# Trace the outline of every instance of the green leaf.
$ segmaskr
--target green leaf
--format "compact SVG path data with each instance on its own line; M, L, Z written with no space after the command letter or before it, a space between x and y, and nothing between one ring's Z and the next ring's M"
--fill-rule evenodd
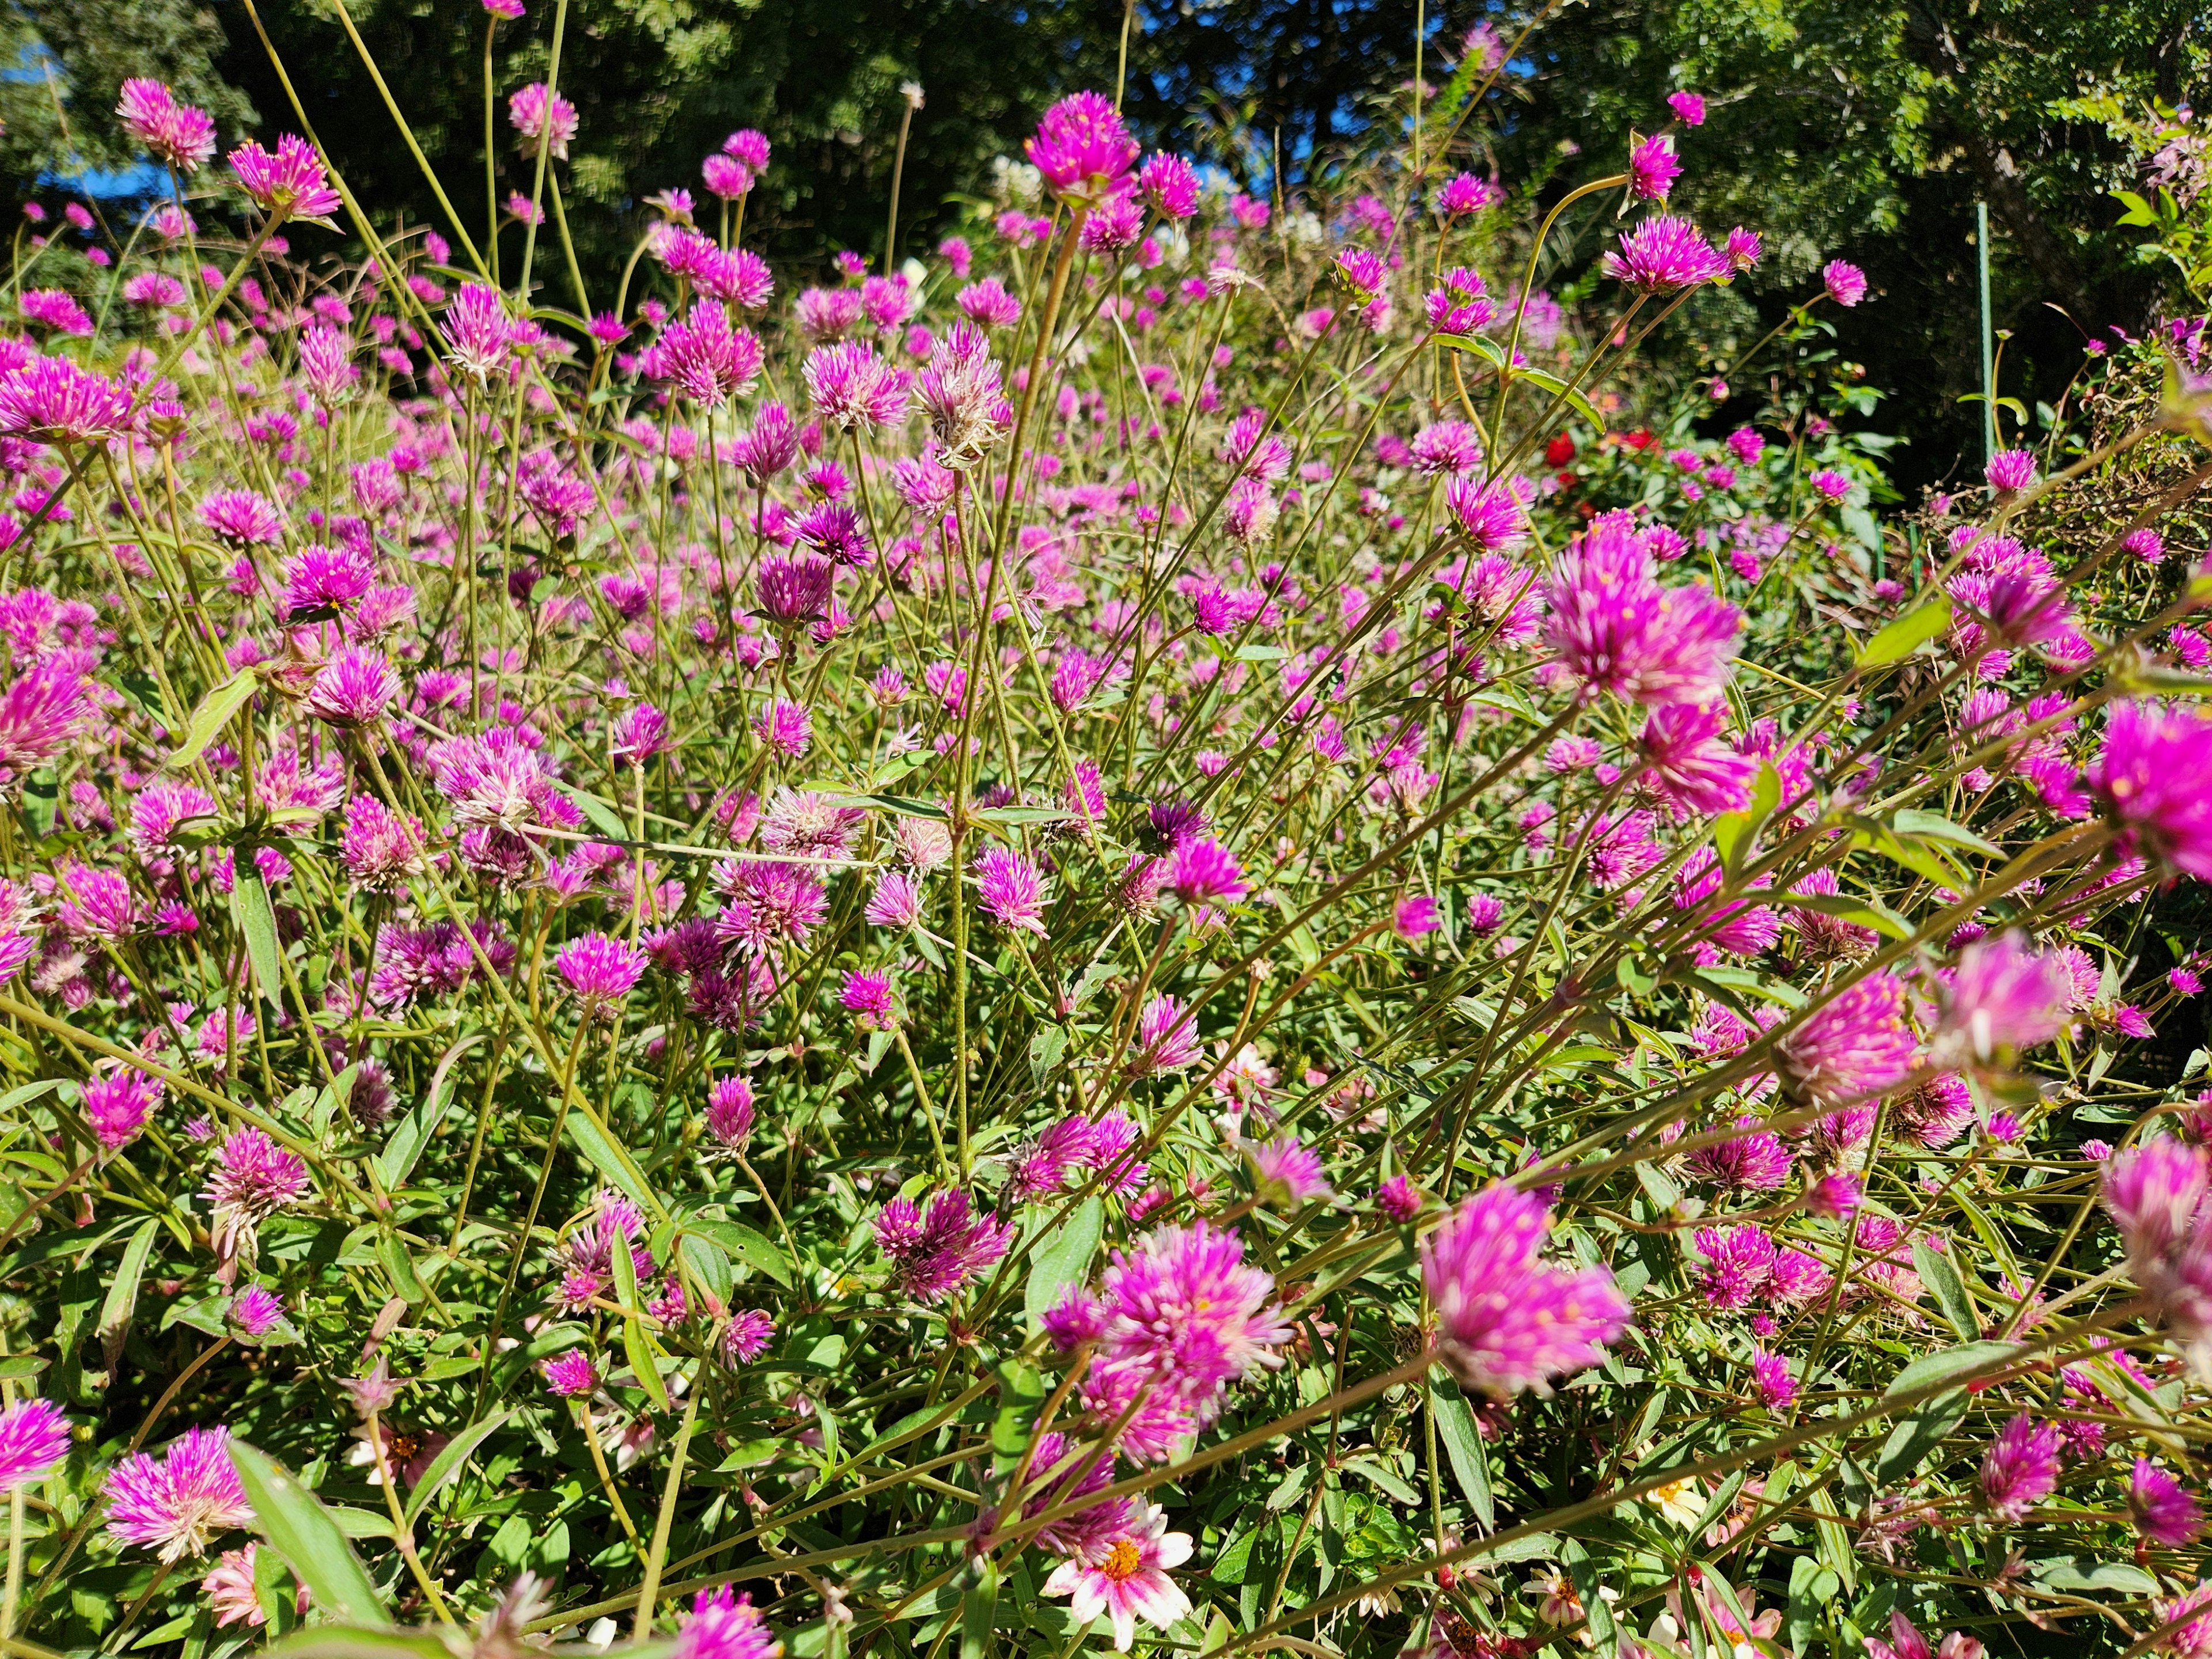
M1790 906L1832 916L1897 939L1909 939L1915 930L1910 921L1878 901L1844 895L1792 893L1787 896Z
M757 1231L742 1223L723 1220L702 1220L688 1224L692 1230L707 1236L723 1247L732 1257L744 1261L787 1289L792 1285L793 1266L776 1245Z
M1738 871L1755 842L1757 833L1780 804L1781 780L1771 763L1762 760L1748 806L1744 811L1723 815L1715 824L1716 846L1729 872Z
M1952 606L1948 597L1939 595L1886 624L1871 637L1858 655L1857 666L1862 671L1881 667L1903 659L1948 629L1952 620Z
M1923 1282L1933 1294L1941 1311L1963 1342L1973 1342L1980 1333L1970 1297L1958 1271L1947 1253L1933 1249L1924 1238L1916 1238L1911 1244L1916 1267Z
M374 1589L348 1543L344 1533L319 1498L283 1467L246 1443L233 1440L228 1451L254 1513L256 1527L286 1562L326 1617L387 1630L392 1623Z
M1825 1568L1812 1556L1799 1556L1792 1564L1784 1628L1788 1645L1793 1653L1802 1654L1811 1644L1822 1620L1819 1609L1834 1599L1841 1585L1835 1574Z
M2028 1575L2037 1582L2057 1591L2080 1593L2115 1592L2124 1595L2146 1595L2158 1593L2157 1581L2142 1569L2125 1563L2097 1560L2094 1557L2063 1556L2027 1563Z
M1579 1540L1571 1537L1562 1540L1560 1553L1587 1619L1589 1637L1594 1640L1595 1651L1607 1659L1614 1659L1620 1650L1621 1632L1611 1608L1601 1592L1597 1562ZM1708 1580L1717 1584L1717 1574Z
M397 1294L411 1306L418 1305L428 1299L428 1292L404 1242L393 1232L383 1231L376 1237L375 1255Z
M484 1038L484 1033L478 1031L464 1036L445 1052L433 1074L428 1095L399 1122L374 1161L379 1180L387 1192L404 1184L442 1121L453 1094L446 1085L449 1072L461 1054Z
M1495 1507L1485 1451L1472 1413L1455 1381L1432 1375L1430 1386L1430 1406L1439 1438L1443 1440L1457 1482L1485 1533L1495 1528Z
M434 1633L358 1628L319 1625L295 1632L263 1649L264 1659L453 1659L452 1652Z
M1033 1086L1041 1092L1065 1052L1068 1031L1064 1025L1052 1024L1042 1028L1033 1036L1029 1046L1028 1055Z
M687 1231L678 1236L677 1243L681 1261L708 1295L724 1306L729 1304L732 1288L732 1265L728 1255L716 1241L696 1232Z
M1034 1333L1042 1328L1042 1316L1057 1302L1070 1285L1079 1282L1086 1273L1103 1232L1103 1201L1095 1194L1077 1208L1034 1254L1024 1298L1029 1331Z
M281 1006L283 988L280 948L276 920L265 883L248 856L237 859L230 902L233 922L246 944L258 990L267 1002Z
M656 1347L639 1316L640 1304L635 1261L624 1240L610 1252L617 1303L625 1310L622 1335L625 1353L640 1384L658 1411L666 1413L670 1407L668 1395L659 1373Z
M1439 334L1431 337L1432 343L1442 347L1469 352L1482 357L1494 367L1503 368L1508 361L1503 344L1480 335Z
M2017 1344L1991 1341L1977 1341L1923 1356L1904 1367L1885 1390L1885 1397L1901 1396L1928 1387L1948 1377L1993 1365L1996 1360L2019 1352Z
M106 1368L112 1376L115 1370L136 1306L145 1265L161 1226L158 1218L149 1218L140 1224L125 1246L120 1263L108 1289L96 1330L104 1349Z
M988 1659L999 1597L1000 1580L996 1562L988 1554L981 1557L969 1570L974 1580L963 1595L961 1612L961 1659Z
M665 1207L652 1190L633 1158L612 1137L587 1103L579 1100L572 1103L567 1120L567 1133L584 1156L604 1176L648 1213L657 1216L665 1214Z
M214 741L258 689L258 679L254 669L249 665L206 695L190 716L184 742L169 757L167 765L179 770L191 764Z
M560 783L556 786L561 788L593 825L604 834L619 841L628 840L633 835L633 827L626 823L614 807L599 797L570 784Z
M1534 368L1522 368L1514 373L1512 378L1516 383L1524 380L1553 395L1555 399L1563 398L1598 430L1602 431L1607 422L1584 394L1558 376Z
M2003 857L2003 849L1985 838L1935 813L1902 807L1892 814L1891 822L1897 833L1964 846L1989 856Z

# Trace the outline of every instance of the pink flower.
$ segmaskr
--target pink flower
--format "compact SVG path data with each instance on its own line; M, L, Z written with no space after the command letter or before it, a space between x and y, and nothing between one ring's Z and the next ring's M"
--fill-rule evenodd
M1042 118L1036 136L1025 142L1025 152L1054 193L1077 203L1097 204L1117 193L1120 182L1138 158L1139 146L1129 134L1112 101L1095 91L1083 91L1054 103Z
M749 328L732 328L725 306L717 301L702 301L694 305L685 319L665 328L656 345L658 374L696 403L714 407L750 389L762 372L765 355L759 339Z
M1186 905L1236 902L1246 896L1243 873L1237 861L1216 840L1194 836L1181 841L1174 849L1170 884Z
M2136 1457L2130 1477L2127 1503L2137 1530L2146 1541L2161 1547L2179 1548L2193 1541L2204 1527L2198 1502L2185 1486L2143 1456Z
M990 848L979 855L974 866L981 908L997 924L1011 932L1028 932L1042 938L1047 934L1042 917L1047 896L1042 875L1026 856L1003 848Z
M725 1358L733 1364L750 1364L765 1352L774 1339L775 1326L768 1314L757 1310L741 1310L732 1314L724 1338Z
M1319 1157L1294 1137L1285 1135L1246 1147L1253 1168L1255 1184L1262 1194L1294 1205L1328 1197L1332 1191Z
M251 1628L266 1626L267 1613L259 1602L255 1569L258 1544L251 1540L242 1547L223 1553L200 1581L218 1628L242 1624Z
M482 284L465 283L447 305L441 327L454 365L479 383L501 370L507 360L515 335L514 324L507 313L504 299L498 290Z
M2102 754L2088 772L2091 791L2121 830L2122 853L2139 854L2198 878L2212 880L2212 721L2191 708L2130 701L2114 704L2108 713Z
M1841 1106L1885 1091L1911 1073L1917 1043L1904 1019L1905 988L1893 975L1881 972L1855 981L1822 1004L1778 1042L1778 1054L1798 1095L1817 1103Z
M132 405L128 390L65 359L38 356L0 380L0 432L58 445L103 443L124 429Z
M350 645L341 647L318 675L305 702L309 714L342 728L365 726L379 720L398 696L401 686L396 672L383 653Z
M578 1347L543 1363L541 1371L549 1391L560 1398L587 1397L599 1385L599 1379L596 1365L586 1352Z
M134 1068L126 1068L110 1074L89 1078L82 1086L84 1113L103 1149L110 1152L119 1150L139 1135L164 1091L161 1080Z
M1504 914L1504 903L1492 894L1478 893L1468 896L1466 908L1469 928L1476 937L1486 937L1497 932L1503 924Z
M1695 93L1685 90L1669 94L1667 103L1674 114L1686 126L1696 127L1703 125L1706 118L1706 101L1702 96Z
M1725 683L1742 625L1742 614L1702 586L1662 589L1654 577L1651 556L1643 540L1618 520L1599 520L1558 557L1547 595L1551 613L1546 634L1562 661L1591 690L1607 691L1650 706L1711 702Z
M736 1593L726 1584L700 1590L695 1597L692 1611L682 1620L671 1659L776 1659L784 1650L746 1595Z
M1734 1191L1765 1191L1781 1188L1787 1181L1794 1162L1778 1134L1753 1127L1759 1120L1747 1115L1735 1120L1735 1127L1745 1132L1727 1141L1698 1148L1687 1155L1684 1166L1693 1177Z
M1175 222L1190 218L1197 210L1200 185L1194 168L1185 157L1161 152L1148 158L1139 171L1138 187L1149 204L1163 217Z
M708 193L725 202L740 198L749 193L755 181L753 174L734 158L718 151L707 156L702 162L702 176Z
M1391 924L1394 933L1403 941L1410 942L1437 931L1441 927L1440 907L1435 897L1426 895L1406 895L1395 901Z
M40 1480L67 1455L71 1441L68 1422L58 1406L47 1399L22 1399L0 1411L0 1495L14 1492Z
M2031 1415L2022 1412L2005 1424L1984 1458L1979 1476L1984 1502L2000 1520L2016 1522L2055 1487L2058 1465L2059 1433L2055 1425L2036 1423Z
M968 1193L955 1189L939 1193L931 1200L926 1218L913 1200L896 1197L878 1214L873 1226L878 1247L892 1263L891 1285L925 1304L940 1303L1006 1254L1013 1230L991 1215L971 1216Z
M716 1079L710 1086L706 1119L708 1130L723 1146L733 1149L741 1148L749 1138L755 1121L755 1094L748 1079L740 1074Z
M1985 470L1985 477L1992 489L2002 494L2014 493L2027 489L2033 481L2036 469L2033 453L2026 450L2010 449L1998 452L1990 459Z
M1697 1252L1704 1260L1697 1273L1698 1285L1707 1306L1722 1311L1744 1308L1767 1290L1781 1261L1780 1248L1763 1229L1748 1224L1699 1228L1693 1237Z
M1752 1364L1754 1380L1763 1405L1771 1411L1784 1411L1793 1403L1796 1394L1796 1382L1785 1358L1759 1348L1754 1350Z
M143 1452L127 1455L108 1474L101 1490L107 1506L106 1529L119 1544L155 1547L162 1562L173 1563L188 1553L199 1557L216 1534L251 1523L254 1515L228 1451L228 1429L192 1429L169 1445L161 1459Z
M273 155L250 138L232 151L228 160L246 195L273 217L325 221L343 206L342 197L329 185L323 165L313 147L298 135L284 134Z
M1677 817L1707 816L1745 810L1750 804L1750 787L1758 775L1759 763L1722 739L1727 723L1727 708L1722 702L1703 704L1682 703L1655 708L1647 720L1639 744L1646 766L1639 781L1667 804Z
M1198 1060L1200 1052L1194 1016L1186 1011L1182 1002L1172 995L1155 995L1143 1006L1127 1066L1133 1075L1140 1077L1186 1069Z
M94 712L83 679L59 659L35 665L0 694L0 769L8 776L20 776L52 759L84 726Z
M1532 1387L1545 1390L1552 1377L1592 1365L1626 1328L1632 1310L1605 1267L1563 1272L1547 1266L1539 1256L1550 1225L1549 1206L1540 1198L1502 1183L1491 1185L1466 1200L1421 1243L1423 1279L1437 1315L1438 1355L1463 1383L1500 1400Z
M1630 196L1638 201L1664 201L1683 168L1675 156L1671 137L1662 132L1640 140L1632 146L1628 162Z
M1503 200L1503 192L1493 184L1469 173L1457 173L1439 189L1436 199L1437 211L1449 220L1467 217Z
M178 103L170 88L158 81L140 77L124 81L116 112L126 131L159 161L189 175L210 158L216 148L215 124L206 111Z
M787 627L821 617L825 613L833 592L836 567L825 560L805 554L789 556L770 553L763 559L755 578L756 599L762 612L773 623Z
M276 1326L285 1316L284 1303L262 1285L250 1285L233 1301L227 1317L247 1340L258 1340Z
M775 755L787 759L796 759L805 753L812 743L811 714L805 706L780 698L773 701L754 718L753 731L763 744Z
M735 158L757 176L764 173L769 167L771 152L769 142L764 134L754 129L744 129L732 132L723 143L723 152Z
M309 1190L306 1164L299 1156L282 1147L261 1129L249 1126L233 1130L219 1149L205 1196L212 1204L245 1218L257 1220L297 1202Z
M865 342L839 342L816 348L806 358L801 371L816 415L844 431L872 431L896 427L903 418L913 375L877 355L873 346Z
M1855 265L1841 260L1827 263L1822 272L1825 294L1836 304L1845 308L1854 307L1863 301L1868 290L1868 280L1863 271Z
M1376 1208L1393 1223L1402 1225L1416 1218L1423 1206L1423 1198L1407 1175L1401 1173L1379 1185L1372 1196Z
M863 1030L890 1031L898 1026L896 999L888 974L856 969L848 972L840 996L840 1005L855 1017L855 1024Z
M2055 951L2037 953L2027 948L2019 933L2010 931L1970 943L1944 980L1942 1016L1929 1042L1929 1063L1948 1066L1972 1060L1986 1064L2051 1040L2069 1024L2071 980L2063 959Z
M1642 222L1603 257L1602 268L1607 276L1651 294L1667 293L1729 277L1732 264L1715 251L1690 221L1659 214Z
M1139 1498L1132 1504L1127 1528L1087 1558L1063 1560L1048 1580L1042 1593L1048 1596L1070 1596L1070 1617L1079 1629L1103 1614L1110 1621L1117 1652L1130 1650L1138 1621L1164 1631L1191 1613L1193 1604L1168 1576L1167 1570L1182 1565L1192 1555L1192 1540L1187 1534L1168 1531L1165 1512Z
M1527 514L1521 501L1506 485L1480 483L1469 473L1450 477L1446 486L1446 501L1460 529L1477 553L1494 554L1525 538L1528 532Z
M534 154L547 131L550 115L550 155L566 160L568 143L578 131L579 118L575 106L540 82L523 87L509 97L508 117L528 153Z
M26 322L64 334L79 337L89 336L94 331L93 319L70 295L60 289L37 289L22 294L20 303Z
M643 951L630 943L596 931L570 940L562 947L555 957L555 968L580 1002L584 1018L609 1018L616 1006L624 1000L642 975L647 960Z

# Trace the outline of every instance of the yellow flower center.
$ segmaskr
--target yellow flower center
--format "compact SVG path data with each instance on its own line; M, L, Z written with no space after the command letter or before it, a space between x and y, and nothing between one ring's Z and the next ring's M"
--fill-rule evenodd
M1103 1575L1116 1583L1124 1581L1135 1575L1142 1565L1141 1551L1137 1544L1126 1539L1114 1542L1098 1569Z

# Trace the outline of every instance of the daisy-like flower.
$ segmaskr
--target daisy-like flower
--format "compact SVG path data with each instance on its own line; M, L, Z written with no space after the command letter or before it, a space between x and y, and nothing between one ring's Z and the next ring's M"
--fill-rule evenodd
M1189 1559L1194 1546L1188 1534L1168 1531L1165 1512L1139 1498L1133 1504L1127 1528L1089 1559L1065 1559L1042 1587L1046 1596L1070 1596L1070 1614L1079 1626L1085 1626L1103 1614L1110 1621L1117 1652L1130 1650L1139 1621L1164 1631L1190 1613L1192 1604L1167 1573Z
M1545 1389L1553 1376L1590 1366L1628 1325L1632 1310L1606 1268L1561 1271L1545 1264L1539 1255L1550 1227L1550 1206L1536 1195L1496 1183L1466 1200L1421 1242L1423 1278L1437 1316L1437 1354L1463 1382L1494 1398L1507 1398L1528 1388Z
M114 1467L103 1484L107 1532L120 1544L154 1547L164 1563L173 1563L188 1553L201 1557L216 1534L251 1523L254 1516L228 1453L228 1429L192 1429L169 1445L160 1459L143 1452L130 1454Z
M18 1401L0 1412L0 1496L12 1492L39 1480L67 1455L71 1439L68 1423L59 1407L49 1400L34 1398Z

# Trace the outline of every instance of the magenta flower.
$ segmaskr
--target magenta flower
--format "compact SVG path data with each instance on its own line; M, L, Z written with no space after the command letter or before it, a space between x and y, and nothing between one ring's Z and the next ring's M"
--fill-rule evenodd
M1606 276L1650 294L1666 293L1728 278L1732 264L1712 248L1695 226L1685 219L1660 214L1645 219L1603 256L1602 269Z
M1749 805L1751 786L1758 775L1758 759L1743 754L1723 738L1728 715L1724 702L1683 703L1655 708L1647 720L1639 744L1645 767L1639 781L1679 818L1742 811Z
M740 1074L716 1079L709 1088L706 1121L708 1130L724 1147L740 1149L749 1138L755 1121L755 1095L749 1080Z
M2123 854L2137 854L2203 880L2212 879L2212 720L2188 708L2131 701L2114 703L2107 714L2103 751L2087 774L2090 788L2119 830Z
M343 206L343 198L329 184L323 165L313 147L298 135L283 134L274 154L265 149L249 138L229 154L228 161L243 191L258 206L276 219L295 218L325 222Z
M155 1547L164 1563L173 1563L188 1553L198 1558L217 1534L252 1523L254 1515L228 1454L228 1429L192 1429L169 1445L161 1459L143 1452L128 1455L110 1471L101 1490L107 1506L106 1529L119 1544Z
M1758 1118L1747 1115L1736 1118L1735 1127L1745 1132L1727 1141L1698 1148L1686 1155L1684 1166L1694 1178L1731 1190L1749 1192L1775 1190L1787 1182L1794 1162L1778 1133L1757 1128Z
M27 322L60 333L77 337L89 336L94 331L93 319L70 295L60 289L37 289L22 294L19 306Z
M2056 1425L2039 1423L2024 1412L2012 1418L2001 1430L1983 1460L1979 1481L1984 1503L1999 1520L2016 1522L2055 1487L2058 1468L2059 1435Z
M204 110L179 103L168 86L156 80L137 77L123 81L116 113L126 132L162 163L188 175L212 157L216 145L216 129L211 117Z
M103 443L123 430L132 406L128 390L65 359L37 356L0 380L0 433L60 445Z
M671 1659L778 1659L784 1650L746 1595L736 1593L726 1584L700 1590L695 1597L692 1611L682 1620Z
M896 1002L889 974L855 969L848 973L840 995L840 1006L855 1017L855 1023L861 1030L890 1031L898 1026Z
M1781 1261L1781 1249L1764 1230L1752 1224L1699 1228L1694 1235L1695 1248L1703 1262L1696 1273L1698 1287L1707 1305L1719 1311L1744 1308L1768 1290Z
M527 152L534 154L550 125L550 155L566 160L568 143L578 131L579 114L574 103L553 92L544 82L526 86L509 96L508 116Z
M1135 162L1139 150L1110 100L1094 91L1082 91L1054 104L1042 118L1036 136L1025 142L1025 153L1054 194L1081 204L1095 204L1119 193L1120 182Z
M1759 1348L1754 1350L1752 1364L1754 1382L1759 1390L1761 1402L1769 1411L1784 1412L1794 1402L1797 1390L1796 1382L1784 1357Z
M1638 141L1631 149L1628 165L1630 196L1637 201L1665 201L1682 168L1674 153L1672 137L1662 132Z
M1490 1186L1467 1200L1421 1242L1422 1275L1437 1318L1437 1354L1463 1383L1496 1399L1508 1398L1528 1388L1547 1389L1552 1377L1592 1365L1627 1327L1632 1310L1606 1267L1560 1271L1544 1264L1540 1254L1550 1227L1550 1207L1539 1197L1501 1183Z
M919 879L910 872L896 869L885 872L878 880L863 915L871 925L903 932L918 925L922 911L922 895Z
M763 557L755 577L756 598L761 611L772 623L787 627L817 619L826 613L834 587L836 567L829 562L809 555L787 556L771 554Z
M1139 1620L1164 1632L1190 1613L1193 1605L1166 1572L1188 1560L1194 1548L1189 1534L1168 1531L1165 1512L1140 1498L1131 1504L1125 1529L1082 1556L1063 1560L1042 1588L1045 1596L1070 1596L1069 1615L1075 1627L1081 1628L1103 1614L1113 1630L1117 1652L1130 1650Z
M1492 895L1483 893L1469 895L1466 907L1468 925L1471 932L1479 938L1494 933L1504 924L1504 903Z
M1246 890L1240 866L1224 847L1209 837L1189 837L1180 842L1173 850L1170 884L1187 905L1234 902L1243 899Z
M1836 304L1845 308L1854 307L1863 301L1868 290L1868 280L1863 271L1855 265L1841 260L1836 260L1826 264L1822 273L1825 294Z
M903 419L913 376L876 354L873 346L864 342L839 342L817 348L806 357L801 371L816 415L842 430L870 432L896 427Z
M752 173L734 158L716 151L703 159L701 170L705 187L710 194L725 202L737 199L748 194L755 183Z
M1442 925L1439 902L1429 895L1405 895L1394 902L1391 923L1393 932L1401 939L1408 943L1439 930Z
M1713 701L1725 682L1742 626L1741 613L1702 586L1662 589L1654 577L1652 558L1644 541L1618 520L1600 520L1559 556L1547 595L1551 611L1546 635L1565 665L1592 691L1610 691L1634 702L1654 706Z
M84 680L65 661L55 659L33 666L0 694L0 772L9 777L21 775L52 760L88 722L95 712Z
M780 698L774 700L754 718L753 731L763 744L775 755L786 759L795 759L804 755L812 744L811 713L803 705Z
M1703 125L1706 118L1706 101L1700 94L1685 90L1670 94L1666 101L1674 114L1686 126L1696 127Z
M971 1216L968 1193L955 1189L939 1193L931 1200L926 1218L913 1200L895 1197L878 1214L873 1226L879 1249L892 1261L891 1286L928 1305L941 1302L1005 1255L1012 1237L1012 1227L989 1214Z
M1929 1063L1948 1066L1972 1061L1987 1064L2051 1040L2069 1024L2072 984L2065 962L2056 951L2037 952L2029 949L2018 932L2010 931L1970 943L1944 980L1942 1017L1929 1040Z
M2129 1481L2127 1504L2137 1530L2146 1542L2162 1547L2177 1548L2189 1545L2203 1529L2203 1519L2197 1499L2185 1486L2143 1456L2136 1458Z
M1376 1188L1372 1197L1376 1209L1393 1223L1402 1225L1417 1218L1423 1206L1423 1198L1407 1175L1401 1172Z
M67 1455L70 1443L70 1426L59 1407L47 1399L22 1399L0 1411L0 1495L10 1493L39 1480Z
M1011 932L1028 932L1042 938L1047 933L1042 916L1047 898L1043 880L1036 867L1024 856L1005 848L990 848L979 855L974 866L981 908L997 924Z
M1248 1143L1246 1151L1253 1169L1255 1186L1262 1194L1281 1202L1297 1204L1328 1197L1333 1192L1319 1156L1293 1136L1282 1135L1264 1143Z
M540 1369L549 1391L561 1398L586 1397L599 1387L599 1377L595 1363L586 1351L577 1348L544 1362Z
M1176 997L1158 994L1148 1000L1140 1012L1138 1027L1127 1064L1132 1074L1139 1077L1186 1069L1200 1057L1194 1018Z
M722 147L724 153L732 155L751 171L757 177L764 173L769 167L771 152L769 140L758 130L743 129L731 133L725 140Z
M132 1067L106 1075L89 1078L83 1085L83 1105L86 1116L103 1149L112 1153L131 1142L142 1131L163 1093L161 1081Z
M340 727L364 727L378 720L397 699L401 688L398 674L383 653L351 645L341 647L317 676L305 702L309 714Z
M264 1286L253 1284L235 1297L228 1313L228 1321L246 1340L258 1340L278 1324L285 1316L284 1303Z
M656 344L658 373L695 402L713 407L749 390L761 374L765 355L759 339L750 329L732 327L726 307L719 301L703 301L694 305L684 320L669 325Z
M563 944L555 958L555 968L580 1003L584 1018L607 1018L641 980L647 960L645 952L635 945L595 931Z
M1162 152L1148 158L1138 172L1138 188L1150 206L1164 218L1176 222L1188 219L1197 212L1200 184L1194 168L1185 157Z
M504 300L499 291L480 283L464 284L448 304L440 326L454 365L479 383L504 369L515 338L515 325L507 312Z
M1903 1019L1905 998L1903 985L1894 975L1881 972L1855 981L1822 1004L1777 1043L1784 1070L1800 1097L1820 1103L1840 1106L1884 1092L1911 1073L1917 1042Z
M2033 452L2019 449L1998 451L1986 464L1985 477L1992 489L2001 494L2016 493L2027 488L2034 480L2036 469Z
M258 1128L249 1126L233 1130L220 1146L205 1196L213 1205L250 1220L257 1220L297 1202L309 1190L306 1163Z
M775 1326L769 1314L750 1310L734 1312L724 1336L725 1358L734 1364L750 1364L765 1352L774 1339Z
M1494 554L1525 538L1528 528L1525 508L1510 488L1498 483L1480 483L1471 475L1462 474L1451 477L1446 485L1446 502L1461 530L1478 554Z

